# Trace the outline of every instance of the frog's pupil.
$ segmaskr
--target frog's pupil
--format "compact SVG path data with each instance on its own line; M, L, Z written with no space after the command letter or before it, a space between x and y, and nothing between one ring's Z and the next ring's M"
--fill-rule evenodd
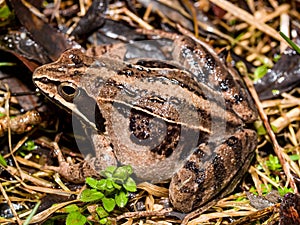
M65 86L62 88L64 93L68 95L73 95L75 93L75 89L73 87L67 86Z

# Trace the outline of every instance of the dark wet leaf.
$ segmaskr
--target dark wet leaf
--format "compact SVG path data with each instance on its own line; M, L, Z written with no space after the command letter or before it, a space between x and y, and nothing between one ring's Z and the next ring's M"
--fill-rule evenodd
M300 55L296 53L296 51L291 49L287 49L280 59L270 71L262 78L256 81L254 85L257 92L261 100L270 99L279 95L283 92L291 90L293 87L297 86L300 82Z

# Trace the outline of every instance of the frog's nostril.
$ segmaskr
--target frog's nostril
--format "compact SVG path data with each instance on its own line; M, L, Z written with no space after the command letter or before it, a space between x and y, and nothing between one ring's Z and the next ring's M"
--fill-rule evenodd
M51 83L50 82L50 80L48 78L44 77L40 79L41 82L45 84Z

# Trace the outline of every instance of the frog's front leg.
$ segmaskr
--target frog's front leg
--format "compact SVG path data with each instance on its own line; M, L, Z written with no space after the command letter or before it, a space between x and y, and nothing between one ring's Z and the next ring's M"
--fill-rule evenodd
M248 169L256 147L257 139L255 131L242 128L238 130L226 140L218 146L213 143L203 144L200 145L186 163L184 167L177 172L172 179L169 189L169 194L170 200L175 209L185 212L190 212L191 210L205 205L214 198L220 198L230 193L236 186L238 182Z
M79 163L72 164L72 163L66 161L56 141L52 143L53 147L58 159L59 166L51 166L45 165L44 169L52 170L58 173L65 179L73 183L84 183L87 177L99 177L99 171L104 170L107 166L112 165L117 165L117 162L112 150L109 140L105 135L100 135L96 132L91 135L92 141L94 145L96 156L94 157L86 157L85 160Z
M52 145L54 149L55 154L57 155L59 166L52 166L46 165L42 168L54 171L58 173L65 179L70 182L75 183L84 183L86 177L95 177L99 176L97 172L94 169L87 161L83 161L79 163L75 163L67 162L64 157L57 143L58 142L52 142Z
M96 171L100 172L102 170L106 169L106 167L111 166L117 166L117 160L112 148L111 142L109 137L103 133L93 132L91 135L91 141L92 141L95 152L95 156L93 157L85 157L85 160L89 162L91 166L93 166L95 170Z

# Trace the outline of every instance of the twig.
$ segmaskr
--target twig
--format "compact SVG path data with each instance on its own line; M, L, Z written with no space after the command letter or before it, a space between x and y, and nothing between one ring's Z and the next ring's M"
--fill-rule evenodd
M168 209L164 209L157 211L147 211L131 212L125 213L117 217L116 216L116 221L118 221L125 218L133 218L150 217L154 217L152 216L159 217L164 217L173 210L171 209L173 208L166 208Z
M268 214L279 208L280 204L280 203L274 205L263 209L253 213L251 215L243 217L232 223L229 224L231 225L235 225L248 224L252 221L257 221L259 219L264 217Z
M15 210L14 206L13 205L5 191L1 183L0 184L0 190L3 196L6 200L11 210L19 225L22 225L22 222L19 217Z
M283 148L278 144L276 137L272 129L268 120L268 118L263 109L263 107L256 92L250 79L246 76L243 76L244 80L248 87L249 91L251 94L253 98L258 109L258 111L263 122L267 132L271 140L274 150L274 151L278 158L282 166L282 167L291 187L294 191L294 193L298 193L298 190L290 171L290 167L286 160L285 160L283 152Z
M271 36L275 39L281 42L283 39L278 33L277 31L263 22L262 22L258 20L253 16L244 10L236 6L228 1L224 0L210 0L210 1L218 6L223 9L229 12L233 15L244 21L252 25L263 32Z

